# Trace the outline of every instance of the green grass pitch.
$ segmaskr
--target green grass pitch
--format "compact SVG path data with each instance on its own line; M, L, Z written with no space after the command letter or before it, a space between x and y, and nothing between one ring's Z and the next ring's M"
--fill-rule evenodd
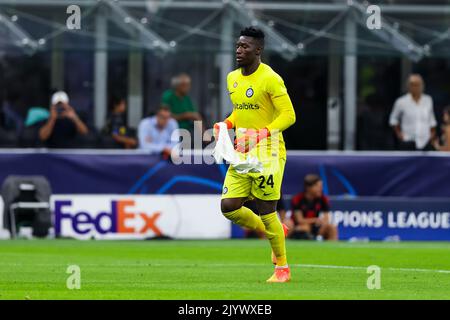
M266 240L180 241L86 241L62 240L17 240L13 241L0 241L0 299L204 299L450 299L450 243L419 243L413 242L391 243L352 243L342 242L338 243L287 241L288 257L292 273L292 282L285 284L268 284L264 282L274 271L270 261L270 250ZM81 290L67 290L66 281L69 276L66 272L69 265L79 265L81 272ZM366 285L368 276L367 267L371 265L378 265L381 269L381 289L369 290Z

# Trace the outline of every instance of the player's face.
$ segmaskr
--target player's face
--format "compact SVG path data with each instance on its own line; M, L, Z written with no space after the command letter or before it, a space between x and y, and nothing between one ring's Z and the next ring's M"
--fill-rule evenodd
M450 115L448 111L444 111L443 116L443 122L446 123L450 123Z
M312 195L316 198L320 197L322 196L323 186L322 181L318 181L318 182L314 184L314 185L310 187L310 191Z
M239 67L244 67L253 64L254 62L259 56L261 52L261 49L257 40L251 37L244 36L240 36L236 44L236 62Z
M408 84L410 93L414 95L415 96L420 95L423 91L423 82L421 78L415 76L411 76Z
M187 95L189 92L191 88L191 82L190 78L186 77L182 77L180 80L180 82L177 89L183 95Z
M158 127L162 128L166 127L166 126L169 121L171 117L171 113L168 111L164 110L160 110L157 115L157 123Z
M122 113L126 112L126 104L125 100L121 100L116 106L116 110L118 113Z

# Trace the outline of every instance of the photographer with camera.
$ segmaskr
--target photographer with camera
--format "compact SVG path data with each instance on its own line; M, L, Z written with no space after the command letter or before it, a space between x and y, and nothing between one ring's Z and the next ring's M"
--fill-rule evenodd
M80 118L72 106L69 105L69 96L63 91L59 91L54 93L51 99L50 115L46 122L41 127L39 130L39 139L45 142L47 147L54 148L64 148L73 147L74 142L78 135L85 135L89 132L88 128Z

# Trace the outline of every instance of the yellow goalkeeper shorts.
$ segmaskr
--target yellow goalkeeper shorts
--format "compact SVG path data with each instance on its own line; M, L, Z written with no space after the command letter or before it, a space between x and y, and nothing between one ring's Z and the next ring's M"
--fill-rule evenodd
M281 195L281 187L286 159L282 158L275 158L270 161L263 163L263 172L259 173L255 173L239 174L230 164L225 178L222 191L222 199L227 198L255 198L268 201L275 200L279 200Z

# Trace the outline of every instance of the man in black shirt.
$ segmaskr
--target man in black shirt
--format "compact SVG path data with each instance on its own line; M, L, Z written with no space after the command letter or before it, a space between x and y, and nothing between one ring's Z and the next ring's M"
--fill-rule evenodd
M43 123L39 130L39 139L47 144L45 146L52 148L69 148L74 146L74 142L78 134L79 135L86 135L88 132L88 128L80 118L72 106L69 105L69 99L66 93L62 91L57 91L52 97L52 104L50 108L50 115L47 121Z
M127 106L125 99L120 97L113 97L111 105L111 112L106 122L105 130L104 131L112 137L116 143L126 149L133 149L137 147L137 140L130 135L130 131L127 125L125 117Z
M323 193L323 188L321 179L318 175L310 174L304 178L304 191L294 196L291 201L291 209L292 213L290 221L285 221L290 230L290 236L295 238L302 234L306 234L316 238L323 238L327 240L338 240L338 234L336 226L330 223L330 207L328 198Z

